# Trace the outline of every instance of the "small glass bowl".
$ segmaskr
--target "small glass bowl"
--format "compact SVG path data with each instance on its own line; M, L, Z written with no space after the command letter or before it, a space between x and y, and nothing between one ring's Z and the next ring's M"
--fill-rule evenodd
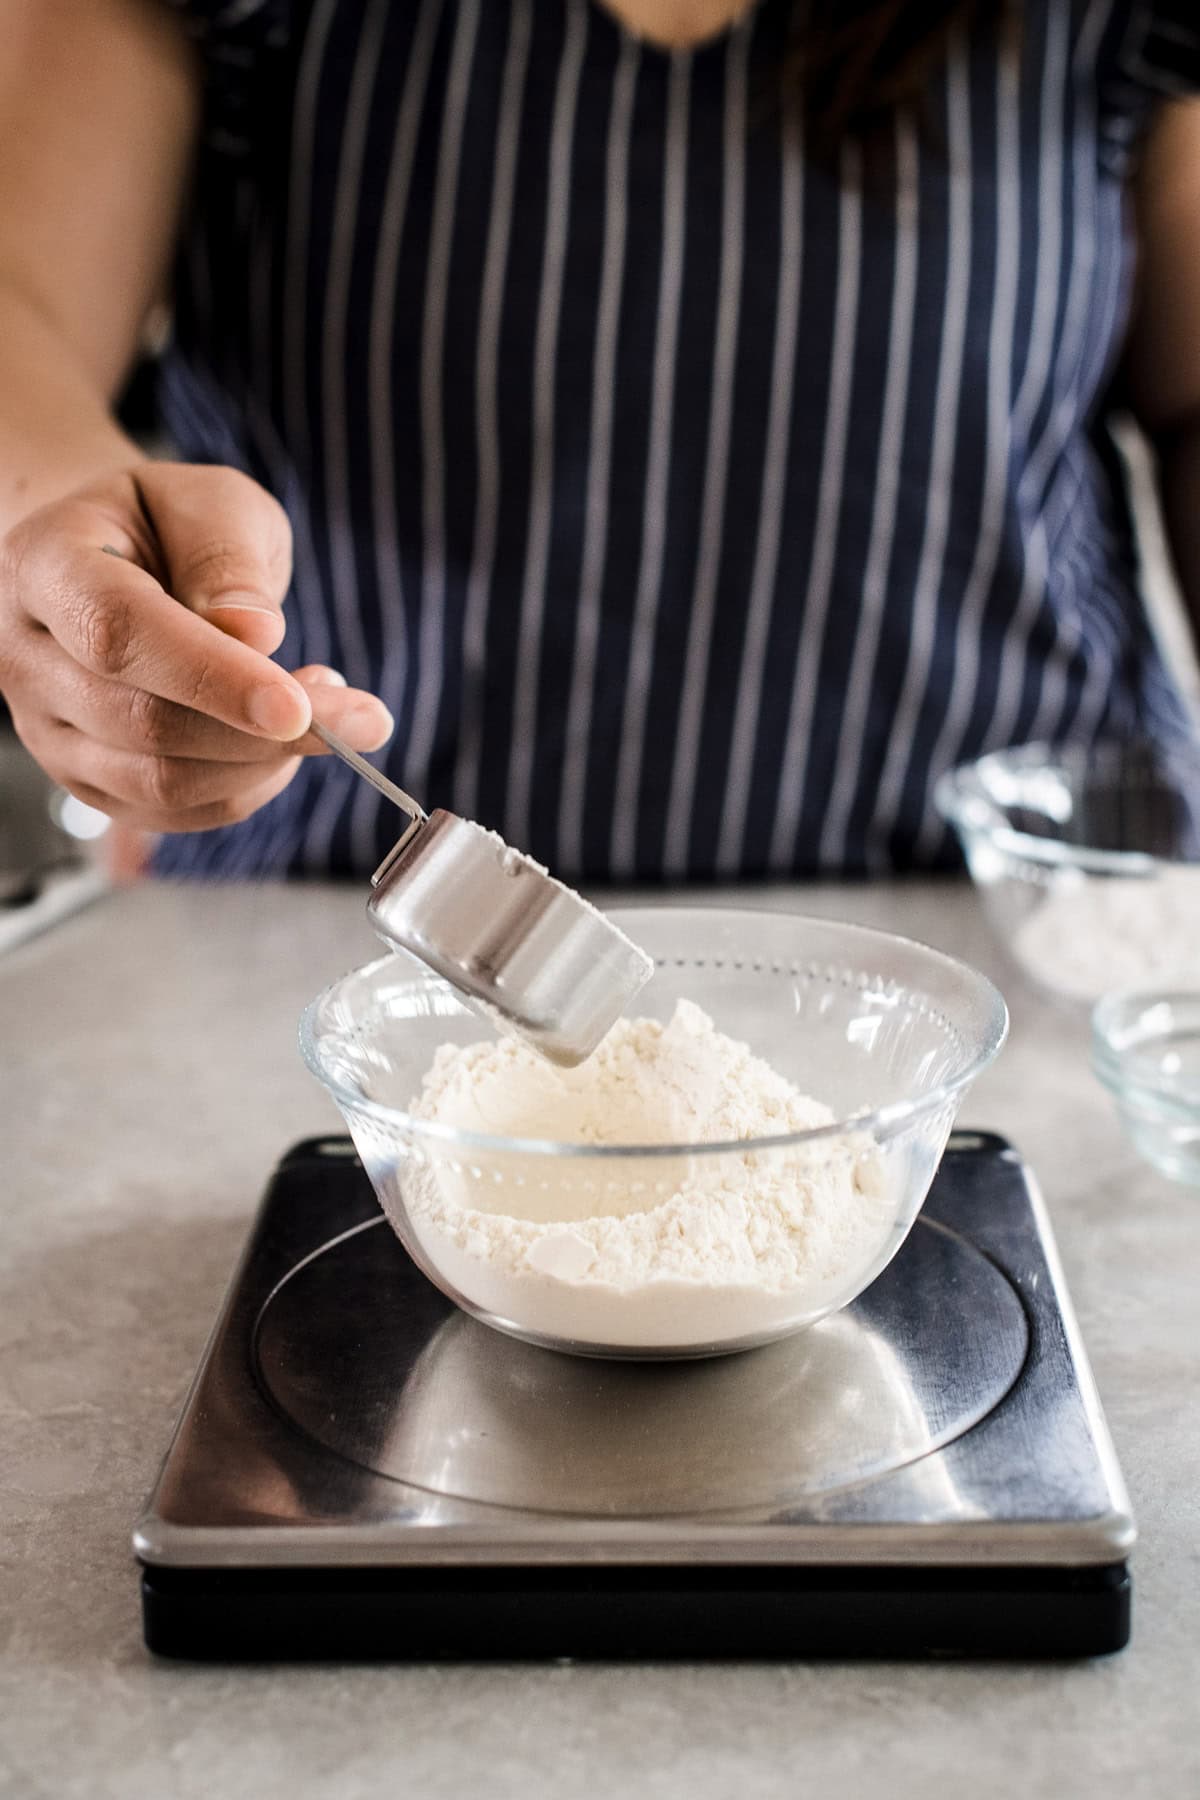
M1128 991L1105 996L1092 1014L1092 1065L1098 1077L1116 1098L1121 1118L1135 1147L1154 1167L1175 1180L1200 1186L1200 989L1189 991Z
M733 909L623 909L620 924L655 959L655 973L634 1004L637 1015L668 1022L679 999L691 999L804 1093L825 1101L839 1122L819 1129L725 1143L598 1145L485 1135L416 1116L410 1109L439 1045L470 1044L492 1034L448 985L402 955L390 955L338 981L310 1004L301 1023L301 1052L341 1110L387 1217L415 1262L458 1306L497 1329L542 1346L583 1354L637 1358L691 1357L745 1349L796 1332L851 1301L892 1260L925 1199L964 1092L998 1052L1008 1028L1004 1000L983 976L943 954L887 933L821 920ZM822 1257L780 1292L744 1278L719 1286L664 1269L639 1285L580 1277L568 1264L595 1223L653 1211L688 1183L719 1192L750 1170L756 1182L782 1181L805 1208L823 1206ZM554 1228L518 1275L484 1252L491 1214ZM847 1214L807 1186L836 1178L867 1197Z
M1035 744L993 753L946 773L936 786L935 804L956 832L993 928L1009 955L1038 988L1062 1000L1091 1007L1105 992L1146 984L1200 984L1200 744L1166 749L1133 742L1084 748Z

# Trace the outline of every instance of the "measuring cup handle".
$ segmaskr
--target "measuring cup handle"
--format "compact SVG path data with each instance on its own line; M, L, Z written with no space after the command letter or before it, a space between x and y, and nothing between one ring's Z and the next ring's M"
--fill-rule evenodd
M329 749L385 797L409 815L414 823L423 823L428 818L425 810L409 795L390 780L326 727L314 720L310 728L326 745Z

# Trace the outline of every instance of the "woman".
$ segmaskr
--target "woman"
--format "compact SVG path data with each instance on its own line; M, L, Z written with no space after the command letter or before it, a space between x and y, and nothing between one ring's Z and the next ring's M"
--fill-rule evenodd
M174 872L369 871L396 835L395 812L304 735L314 714L365 750L391 739L386 767L414 793L477 817L573 879L870 872L940 863L950 852L929 800L940 770L989 746L1187 729L1139 604L1128 519L1104 413L1131 315L1134 191L1144 275L1123 374L1127 397L1159 445L1177 560L1200 609L1200 125L1162 100L1200 85L1200 21L1188 0L1027 0L1021 7L870 0L220 0L94 0L72 7L20 0L0 108L0 527L0 681L23 739L53 775L90 803L164 838L158 862ZM174 338L163 365L162 410L182 463L146 463L108 411L176 250Z

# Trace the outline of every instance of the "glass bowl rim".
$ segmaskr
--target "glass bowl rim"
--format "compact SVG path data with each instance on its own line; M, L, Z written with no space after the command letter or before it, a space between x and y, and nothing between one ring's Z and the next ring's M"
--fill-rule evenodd
M1118 1097L1140 1093L1154 1094L1156 1102L1183 1119L1194 1120L1200 1108L1194 1101L1133 1073L1126 1060L1128 1054L1138 1049L1144 1040L1136 1039L1121 1048L1114 1040L1114 1032L1133 1007L1143 1014L1155 1007L1183 1002L1200 1011L1200 989L1163 985L1159 986L1132 984L1108 991L1097 1000L1091 1010L1091 1058L1093 1071L1102 1084Z
M300 1019L299 1044L304 1063L342 1107L413 1137L489 1153L594 1160L647 1159L758 1153L824 1142L855 1132L871 1132L877 1140L894 1136L925 1114L936 1112L967 1087L994 1061L1007 1039L1010 1015L1003 997L990 978L964 961L916 940L878 928L807 914L795 914L767 908L688 906L679 912L739 919L785 919L801 926L842 933L876 944L901 944L975 987L987 1014L987 1025L965 1066L921 1096L846 1115L822 1126L767 1136L696 1143L594 1145L473 1132L418 1116L361 1095L332 1076L324 1062L314 1026L318 1014L338 989L356 977L371 976L397 960L392 952L348 972L321 990L305 1007ZM455 993L450 983L413 963L412 983ZM667 908L628 905L608 909L618 918ZM881 992L900 984L883 981L861 990Z
M1091 1066L1096 1077L1121 1106L1131 1110L1150 1103L1158 1119L1192 1127L1200 1115L1200 1103L1134 1072L1126 1062L1127 1053L1138 1049L1141 1039L1121 1049L1114 1043L1112 1034L1126 1010L1136 1005L1142 1013L1155 1006L1183 1001L1200 1010L1200 990L1168 986L1147 986L1135 984L1108 991L1092 1006Z
M1056 763L1086 767L1096 757L1134 753L1140 748L1155 749L1168 769L1174 764L1200 764L1200 742L1155 746L1145 739L1122 743L1116 739L1092 745L1057 745L1042 741L996 749L944 771L935 784L933 798L938 813L961 834L984 838L1007 855L1044 866L1068 869L1088 874L1152 877L1159 869L1200 869L1196 859L1160 856L1146 851L1104 849L1022 831L1004 822L1000 807L983 786L980 772L989 766L1006 765L1018 770ZM991 811L992 818L971 817L971 806Z

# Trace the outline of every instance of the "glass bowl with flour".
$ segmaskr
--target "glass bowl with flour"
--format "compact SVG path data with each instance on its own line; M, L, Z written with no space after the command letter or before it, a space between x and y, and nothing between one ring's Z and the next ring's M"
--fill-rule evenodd
M889 934L822 920L728 908L624 909L620 925L655 961L654 977L587 1063L563 1070L515 1039L491 1032L445 983L395 954L344 977L309 1005L300 1028L303 1056L338 1104L391 1225L420 1269L459 1306L492 1327L545 1347L587 1355L635 1358L697 1357L751 1348L801 1329L851 1301L893 1258L923 1204L964 1091L1001 1048L1008 1022L1003 1000L983 976L940 953Z
M1142 742L1058 746L1031 744L989 754L945 773L935 790L938 809L955 830L992 926L1014 962L1039 990L1080 1013L1107 992L1140 985L1200 988L1200 744L1199 740L1165 747Z

